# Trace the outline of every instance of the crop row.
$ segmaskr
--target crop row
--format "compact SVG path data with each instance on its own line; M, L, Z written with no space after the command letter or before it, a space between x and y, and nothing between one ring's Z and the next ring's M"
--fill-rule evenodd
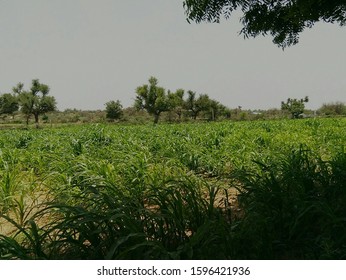
M3 130L0 135L0 205L1 211L0 228L1 258L230 258L314 258L325 257L344 258L346 249L340 247L333 234L329 234L332 228L341 235L345 230L343 202L338 201L344 198L345 171L346 119L309 119L299 120L182 124L150 126L90 125L36 130ZM315 232L316 223L309 226L308 219L319 221L325 230ZM298 248L301 241L306 241L310 245L303 253ZM232 203L230 191L235 186L239 194ZM256 239L254 231L248 229L255 229L264 236ZM250 246L246 251L240 244L245 241ZM280 231L269 235L267 230L275 228ZM313 234L319 237L319 241L313 238ZM308 233L299 235L300 230Z

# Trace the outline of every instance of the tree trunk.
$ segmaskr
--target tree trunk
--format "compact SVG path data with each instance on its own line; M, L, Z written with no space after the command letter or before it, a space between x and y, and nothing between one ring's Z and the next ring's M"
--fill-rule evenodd
M28 127L29 123L30 115L26 115L26 124Z
M154 116L154 124L157 124L159 120L160 113L155 113Z
M36 129L37 128L39 128L39 114L34 113L36 114L34 114L35 120Z

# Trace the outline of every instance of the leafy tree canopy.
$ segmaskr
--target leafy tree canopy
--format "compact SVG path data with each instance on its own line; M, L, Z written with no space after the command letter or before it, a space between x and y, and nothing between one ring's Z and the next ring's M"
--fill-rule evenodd
M20 109L24 115L25 114L28 122L31 115L34 115L36 125L38 128L39 115L52 111L56 110L56 101L54 97L48 95L50 90L49 86L45 84L40 83L38 79L34 79L31 86L30 91L23 91L23 84L20 83L12 89L15 93L19 93L19 99Z
M12 94L8 93L7 93L0 95L0 114L12 114L18 110L19 108L18 100L16 96Z
M243 25L241 32L246 37L255 37L259 35L265 35L269 34L273 36L273 42L277 45L283 48L298 43L300 33L306 28L311 28L315 23L320 21L332 23L337 23L343 26L346 22L346 0L251 0L184 0L184 7L189 21L194 21L198 23L203 21L212 22L219 22L221 17L229 18L234 10L240 10L244 13L240 20Z
M147 84L137 87L136 91L137 97L136 95L135 106L138 109L144 109L150 114L154 116L154 123L157 123L159 119L161 112L168 111L170 107L170 103L168 97L164 88L158 86L158 80L154 77L150 77L148 86Z
M306 97L299 100L298 99L294 99L288 98L286 102L282 102L281 104L281 108L282 110L286 110L291 113L292 118L299 118L301 114L303 114L305 108L305 104L303 103L307 103L309 100L307 95Z
M177 89L176 92L172 92L168 91L167 98L168 96L169 108L170 110L175 112L180 120L183 113L184 103L185 102L183 96L184 98L185 91L182 89Z
M123 115L123 107L121 104L119 100L115 101L110 101L105 104L106 106L106 118L112 120L120 119Z

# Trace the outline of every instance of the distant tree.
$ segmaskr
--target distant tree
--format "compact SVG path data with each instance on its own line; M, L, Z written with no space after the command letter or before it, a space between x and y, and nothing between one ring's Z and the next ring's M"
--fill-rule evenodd
M192 119L197 119L197 117L201 111L205 110L209 105L209 98L208 96L203 94L198 96L197 98L196 94L197 93L190 90L189 89L187 98L185 102L185 107L186 109L189 113Z
M38 79L34 79L31 86L30 91L23 91L23 86L21 86L18 97L19 97L19 103L21 112L26 116L27 125L32 114L34 116L35 120L36 127L38 128L39 122L39 116L48 112L56 110L56 102L54 96L48 96L50 90L49 86L45 84L41 84ZM15 86L14 90L16 93L17 88ZM22 85L21 83L17 85Z
M327 115L346 115L346 106L344 103L340 102L337 102L333 103L327 103L323 104L321 108L318 109L318 113L320 114Z
M200 94L197 99L196 94L196 93L190 90L189 89L187 98L185 102L185 107L186 109L189 113L192 118L193 119L197 119L198 115L203 111L207 111L211 109L212 100L211 100L207 94Z
M217 101L211 98L209 108L207 111L209 115L209 120L214 121L218 119L221 115L225 115L223 116L227 117L227 113L229 113L229 111L227 111L227 107L221 104Z
M200 94L196 101L196 106L198 113L203 111L207 112L210 111L212 115L216 112L212 112L213 108L212 107L214 104L215 106L217 105L212 103L215 102L211 99L210 98L208 94ZM212 119L214 119L214 116L212 116ZM215 107L214 108L215 110Z
M288 98L286 102L282 102L281 104L281 108L282 110L286 110L291 113L292 118L299 118L302 113L303 113L305 108L305 104L303 103L307 103L309 100L307 95L306 97L299 100L298 99L294 99Z
M219 107L218 111L219 116L221 116L227 119L230 119L231 117L231 109L229 108L224 105L220 104Z
M184 99L183 99L185 91L183 89L179 89L174 92L175 93L168 92L167 96L168 98L169 105L170 111L174 112L178 117L179 122L180 121L184 109Z
M217 111L217 115L218 117L222 117L228 119L232 118L231 117L231 109L224 105L219 103Z
M105 104L106 106L106 118L112 120L120 119L123 115L123 107L121 104L119 100L115 101L110 101Z
M19 107L18 99L16 95L9 93L5 93L0 96L0 114L6 114L13 115L14 112L18 111Z
M23 91L19 96L20 111L25 115L27 125L29 124L29 120L33 112L32 111L34 100L33 102L33 97L31 93L26 91Z
M158 80L154 77L150 77L148 86L147 84L137 87L136 91L137 97L136 95L135 106L138 110L143 109L147 111L150 115L154 116L154 123L157 124L161 113L169 110L170 104L166 93L164 88L157 86Z
M15 95L20 95L18 94L22 93L24 85L24 84L19 82L16 86L12 88L12 90Z
M199 112L196 106L196 92L194 92L190 90L188 90L187 93L188 95L186 100L184 104L184 107L189 113L193 119L196 119Z
M321 21L331 23L338 23L342 26L346 24L346 4L345 0L263 0L259 1L237 0L184 0L183 4L189 21L191 20L198 23L203 21L212 22L220 22L221 15L228 19L234 11L241 10L243 13L241 20L243 27L241 31L246 37L253 37L270 34L274 37L273 42L282 48L298 43L299 35L305 28L310 28L317 22Z

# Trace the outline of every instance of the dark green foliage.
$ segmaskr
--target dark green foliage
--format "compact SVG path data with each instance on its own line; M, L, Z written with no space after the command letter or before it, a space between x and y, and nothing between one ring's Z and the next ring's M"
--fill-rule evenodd
M154 116L154 123L157 124L161 113L169 110L170 104L168 97L164 88L157 86L158 80L154 77L149 77L149 85L144 85L136 88L136 92L137 96L135 102L135 107L140 110L141 109L145 109L149 114Z
M201 94L197 97L195 92L194 92L190 90L189 89L187 98L184 103L184 107L187 111L191 117L193 119L197 119L198 115L202 112L203 112L207 115L209 120L214 120L217 118L219 111L223 110L224 106L220 105L219 102L216 101L212 99L206 94Z
M119 100L115 101L110 101L105 104L106 106L106 118L110 120L115 120L120 119L123 115L123 108Z
M240 230L243 234L239 235L240 241L248 245L239 252L241 258L272 259L346 259L346 253L346 179L346 153L341 153L329 161L324 161L302 146L270 164L257 162L260 168L259 173L243 171L236 177L243 183L239 197L240 204L244 212Z
M216 120L218 116L225 112L226 108L218 102L210 98L208 94L201 94L198 96L191 90L187 91L187 97L185 101L184 98L185 90L179 89L174 92L168 91L166 95L165 89L157 86L158 80L152 76L149 80L149 85L144 85L136 89L137 97L136 95L135 107L138 109L145 109L149 114L154 116L154 123L157 123L162 112L166 112L175 113L178 117L179 122L183 114L183 113L194 120L203 112L208 120ZM169 120L171 120L170 116Z
M175 93L168 92L167 97L168 95L168 99L170 111L172 111L177 114L178 118L179 122L180 121L183 113L184 105L184 99L183 99L185 91L182 89L178 89Z
M49 85L41 84L38 79L34 79L31 86L30 91L22 91L23 85L19 83L18 86L13 89L16 92L20 92L18 96L19 100L20 108L21 112L26 116L27 125L29 121L29 118L33 115L35 119L36 127L38 127L39 121L39 116L48 112L56 110L56 102L54 96L48 96L50 90Z
M300 117L300 116L304 111L305 106L304 103L307 103L309 100L307 96L303 99L303 98L299 100L297 99L293 99L289 98L286 103L284 102L281 103L281 110L285 110L291 113L292 118L296 119Z
M26 149L32 140L32 136L28 134L24 134L20 136L15 143L15 147L19 149Z
M5 93L0 96L0 114L12 114L18 110L19 108L18 100L16 96L9 93Z
M241 31L245 37L271 34L274 37L273 42L283 48L298 43L299 35L305 28L310 28L316 23L320 21L332 23L336 22L343 26L346 22L346 4L344 0L315 0L305 1L283 0L245 1L247 0L185 0L184 5L188 19L198 22L204 21L213 22L219 22L221 17L229 18L234 11L241 10L243 13L241 20L243 27Z

